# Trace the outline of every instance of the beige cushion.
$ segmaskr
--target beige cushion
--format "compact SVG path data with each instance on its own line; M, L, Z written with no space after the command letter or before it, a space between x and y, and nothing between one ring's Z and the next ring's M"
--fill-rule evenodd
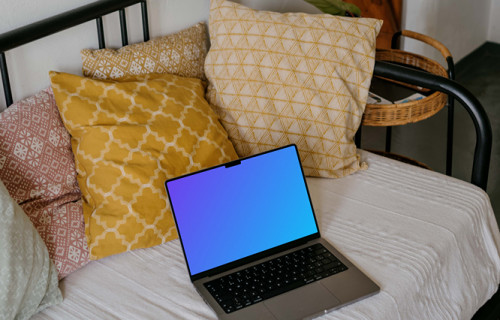
M100 79L116 79L151 73L169 73L187 77L193 77L205 79L203 68L207 50L207 32L205 23L200 23L176 33L161 37L145 42L126 46L117 50L109 49L92 50L88 49L81 50L82 64L82 69L84 76Z
M324 14L315 15L300 13L279 13L254 10L233 2L222 0L211 0L209 27L211 46L205 64L205 72L209 81L208 100L214 105L239 155L246 156L294 142L298 146L306 176L340 177L359 170L360 165L353 139L360 124L366 101L374 67L375 40L383 21L373 19L341 17Z

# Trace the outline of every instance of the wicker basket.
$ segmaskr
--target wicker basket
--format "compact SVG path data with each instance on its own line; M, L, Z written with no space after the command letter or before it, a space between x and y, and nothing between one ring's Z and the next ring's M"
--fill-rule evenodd
M387 126L402 125L417 122L432 116L444 107L447 101L447 95L440 92L433 92L421 100L397 104L367 104L365 110L362 121L362 125L371 126ZM390 50L386 49L377 50L376 56L376 60L388 61L421 69L440 76L447 77L447 72L444 67L435 61L420 55L395 49ZM398 82L397 83L413 88L412 89L416 91L425 92L429 90ZM396 82L392 80L388 81Z

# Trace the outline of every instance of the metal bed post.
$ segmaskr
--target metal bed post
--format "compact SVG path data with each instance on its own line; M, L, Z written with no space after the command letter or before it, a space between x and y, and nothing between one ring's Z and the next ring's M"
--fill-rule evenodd
M124 9L120 9L119 11L120 23L121 30L122 44L124 46L128 45L128 37L127 28L125 11Z
M446 175L451 176L452 172L453 147L454 131L454 99L450 94L448 97L448 105L447 103L448 111L447 134L446 169ZM446 58L448 66L448 76L450 80L455 80L455 72L453 58L450 56Z
M364 127L360 124L358 129L354 137L354 141L357 148L361 148L362 131L362 127Z
M0 69L1 73L4 92L6 104L7 107L11 105L13 101L10 83L7 67L5 53L1 51L0 56Z
M386 135L385 148L385 152L389 153L391 152L392 140L392 126L387 126L386 129Z
M453 96L463 105L470 115L473 121L476 132L476 144L475 148L471 182L486 191L488 176L492 144L492 131L490 122L484 109L479 101L467 90L461 85L450 79L402 66L380 61L375 62L374 74L407 83L421 86L446 93Z
M147 10L147 5L146 1L142 1L141 4L142 21L143 25L143 35L144 41L148 41L150 39L149 30L149 26Z
M387 126L386 129L385 149L385 152L389 153L391 152L392 140L392 126ZM391 40L391 49L395 49L399 48L399 38L403 32L399 31L395 33L394 33Z
M99 48L100 49L106 48L105 47L105 42L103 26L103 21L102 16L96 19L98 36Z

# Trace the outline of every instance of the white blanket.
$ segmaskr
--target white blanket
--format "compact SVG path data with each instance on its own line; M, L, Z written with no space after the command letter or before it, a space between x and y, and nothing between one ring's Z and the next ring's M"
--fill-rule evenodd
M500 234L488 197L483 191L468 183L361 151L361 155L369 163L369 169L340 179L307 178L322 235L326 238L381 287L381 293L327 314L322 319L467 319L497 291L500 280ZM37 314L33 319L215 319L215 313L206 305L190 283L179 241L175 240L153 248L137 250L95 261L69 276L60 283L64 298L63 303Z

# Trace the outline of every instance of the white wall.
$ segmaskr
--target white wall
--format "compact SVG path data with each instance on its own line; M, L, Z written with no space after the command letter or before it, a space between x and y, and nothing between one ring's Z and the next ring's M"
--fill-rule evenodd
M489 20L489 24L488 41L497 42L495 43L500 43L500 0L491 0L491 6Z
M403 29L411 30L428 35L444 44L450 51L456 62L480 46L488 39L490 15L490 10L493 1L498 8L500 0L478 0L474 1L468 0L403 0ZM425 44L412 40L404 40L404 50L419 53L444 63L439 52ZM498 20L498 15L492 20Z

